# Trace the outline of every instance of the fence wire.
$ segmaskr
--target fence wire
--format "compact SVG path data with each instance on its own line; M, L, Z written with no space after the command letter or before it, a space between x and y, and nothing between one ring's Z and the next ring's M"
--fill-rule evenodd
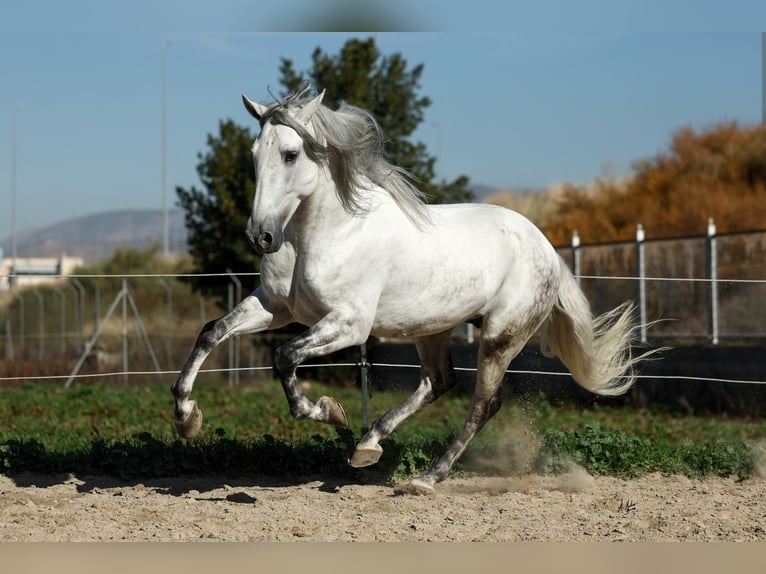
M766 385L766 381L675 375L643 375L639 374L634 377L639 380L663 380L743 384ZM177 376L181 370L150 370L148 371L121 371L79 374L74 376L75 379L89 379L134 376ZM304 364L298 366L299 369L312 368L360 368L364 366L371 368L399 368L420 369L422 365L416 364L382 363L373 362L365 363L340 363ZM47 375L38 376L0 377L0 382L23 382L61 380L68 380L71 375ZM251 367L200 369L198 374L217 374L233 372L271 371L273 366L254 366ZM571 377L569 372L537 370L522 370L509 368L504 373L514 375L541 375L555 377ZM474 367L453 367L455 371L476 373L478 369Z
M43 275L47 279L174 279L194 277L203 278L229 278L233 275L240 277L260 277L260 272L235 273L169 273L95 274ZM177 376L181 370L128 370L92 373L30 376L0 376L0 382L20 382L62 380L73 378L77 380L134 376ZM633 281L722 284L759 284L766 285L765 279L703 278L618 276L586 275L576 275L576 279L603 281ZM662 380L765 385L766 381L678 375L639 375L635 378L642 379ZM420 369L420 364L370 363L344 363L301 364L298 368L360 368L364 366L375 368L405 368ZM273 366L249 366L245 367L201 369L199 374L224 373L237 373L272 370ZM568 372L537 370L517 370L508 368L505 373L520 375L540 375L552 377L567 377L571 376ZM455 371L476 372L477 368L455 367ZM64 335L73 335L74 331L65 331ZM26 337L34 339L35 335L28 333ZM7 279L10 275L0 275L1 278ZM48 335L50 339L61 335Z

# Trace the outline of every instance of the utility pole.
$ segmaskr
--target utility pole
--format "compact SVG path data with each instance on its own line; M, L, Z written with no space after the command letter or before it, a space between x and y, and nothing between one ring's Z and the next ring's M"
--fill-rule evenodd
M169 243L169 224L168 201L167 168L167 53L168 49L173 43L169 41L164 42L162 54L162 186L163 208L162 218L163 240L163 255L167 258L170 250Z
M11 187L11 248L12 268L9 280L11 289L16 288L17 260L17 239L16 222L17 200L17 109L13 114L12 130Z

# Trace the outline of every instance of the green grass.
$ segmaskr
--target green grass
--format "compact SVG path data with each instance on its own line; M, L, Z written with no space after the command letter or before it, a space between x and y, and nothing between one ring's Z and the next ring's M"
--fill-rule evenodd
M314 474L390 479L422 471L443 453L461 427L471 398L463 396L446 397L425 409L383 443L384 456L374 469L353 469L345 462L363 433L359 388L311 384L306 393L312 400L326 393L337 397L345 407L352 428L340 429L291 418L279 383L231 387L219 381L199 381L193 395L204 412L205 422L201 434L191 442L178 439L171 420L172 398L167 385L78 384L71 388L47 384L0 387L0 471L9 474L23 472L106 474L127 478L194 474L290 476ZM559 472L575 461L594 475L637 476L649 472L680 473L690 476L735 475L743 479L756 472L758 446L766 436L766 422L755 419L731 419L702 416L682 416L660 410L632 409L597 406L586 410L573 405L554 405L541 399L508 402L473 442L455 469L458 474L482 473ZM404 398L402 393L376 392L370 400L370 417L374 420Z

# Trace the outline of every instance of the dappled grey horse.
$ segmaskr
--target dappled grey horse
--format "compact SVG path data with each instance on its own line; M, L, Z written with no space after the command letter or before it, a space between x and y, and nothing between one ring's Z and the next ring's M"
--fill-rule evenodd
M292 417L343 426L349 425L341 403L326 395L313 402L306 397L296 377L296 367L304 361L365 342L370 335L413 338L422 364L420 385L404 402L376 420L348 462L360 468L378 462L382 452L380 442L417 411L456 385L449 352L452 327L469 321L481 326L475 394L461 433L431 469L399 487L405 492L427 493L447 475L470 441L501 406L501 385L507 367L532 336L539 331L545 354L559 357L580 385L598 395L620 395L634 382L633 365L643 357L630 353L635 330L629 302L595 319L587 301L568 268L539 229L519 213L500 207L480 204L426 205L405 171L384 159L382 130L370 113L347 104L334 111L322 105L323 93L311 98L303 91L267 106L242 98L247 109L260 123L261 131L253 146L256 181L254 203L246 230L247 239L262 256L260 286L223 317L204 326L172 390L175 400L174 417L179 434L189 439L197 434L202 424L201 410L189 397L199 369L213 348L234 335L259 332L297 322L310 328L276 351L274 366L280 377Z

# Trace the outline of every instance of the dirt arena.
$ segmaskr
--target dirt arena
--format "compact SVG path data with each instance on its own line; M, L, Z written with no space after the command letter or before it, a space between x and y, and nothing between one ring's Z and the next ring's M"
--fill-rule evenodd
M0 541L443 541L766 541L766 480L758 478L737 482L735 478L694 480L678 476L651 475L633 480L591 477L579 468L564 475L455 479L439 484L433 496L396 495L388 485L347 483L308 478L284 484L268 480L191 478L158 479L129 483L112 478L87 476L0 476Z

